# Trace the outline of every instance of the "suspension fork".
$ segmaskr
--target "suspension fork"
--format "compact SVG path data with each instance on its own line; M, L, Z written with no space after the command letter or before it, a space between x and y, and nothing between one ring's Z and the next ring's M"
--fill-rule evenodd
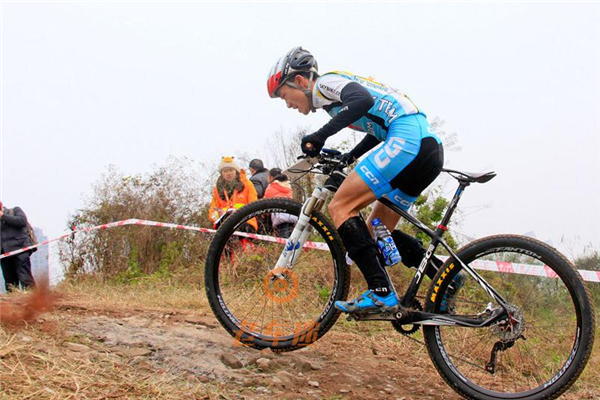
M287 268L291 269L299 256L302 248L312 231L310 220L313 212L318 211L322 208L332 191L322 187L318 187L313 190L311 197L308 198L303 205L297 222L292 233L286 242L285 247L280 256L274 268L274 269L283 268Z

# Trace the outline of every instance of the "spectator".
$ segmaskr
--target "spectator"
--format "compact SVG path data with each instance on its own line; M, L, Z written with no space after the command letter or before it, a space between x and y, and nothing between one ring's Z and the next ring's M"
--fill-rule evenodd
M278 168L274 168L269 171L268 178L269 184L265 192L265 198L283 197L284 198L293 198L291 185L287 176ZM276 235L282 237L287 238L290 236L297 221L297 217L296 216L284 213L273 213L272 217L272 225Z
M249 167L251 174L250 180L253 184L256 190L259 199L263 198L267 187L269 183L268 180L268 176L269 172L264 166L263 161L259 159L254 159L249 162Z
M257 200L257 196L255 188L247 178L244 170L241 170L235 162L233 157L223 157L219 165L219 177L213 190L213 195L209 210L209 219L213 224L219 220L222 216L251 202ZM243 230L250 232L256 232L258 228L257 219L251 219L247 223Z
M0 200L0 233L1 253L4 253L16 250L32 245L29 235L27 217L21 208L15 207L11 209L4 207ZM31 270L30 256L33 251L32 250L1 259L1 266L7 292L18 289L20 284L23 289L35 287L35 282Z

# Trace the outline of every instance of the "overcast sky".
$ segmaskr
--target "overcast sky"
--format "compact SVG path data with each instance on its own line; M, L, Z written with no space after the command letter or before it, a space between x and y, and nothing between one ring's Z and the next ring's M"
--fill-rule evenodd
M22 206L32 223L52 238L64 231L68 215L83 205L83 198L110 163L131 174L148 172L171 156L216 161L224 154L258 153L277 129L292 130L301 125L316 130L329 119L324 110L306 117L286 108L282 101L268 98L265 79L273 63L293 46L302 45L317 57L321 72L340 69L375 78L405 92L432 119L438 116L446 121L446 130L457 132L462 151L447 154L447 167L472 171L496 170L498 177L489 183L470 187L460 203L465 216L459 231L468 235L533 232L569 254L571 244L560 243L564 238L580 250L587 243L600 248L600 5L596 3L315 3L311 4L269 3L25 3L2 2L1 198L7 206ZM339 138L349 137L350 130L339 132Z

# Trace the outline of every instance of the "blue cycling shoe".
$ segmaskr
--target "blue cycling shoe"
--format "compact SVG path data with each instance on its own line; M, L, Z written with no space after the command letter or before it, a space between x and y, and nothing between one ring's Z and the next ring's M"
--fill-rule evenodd
M455 297L457 292L464 286L467 276L466 271L460 271L453 279L448 288L442 297L442 301L440 305L440 313L451 314L454 312L455 304Z
M393 292L384 297L376 295L372 290L368 290L357 298L350 301L336 301L334 305L336 309L346 313L365 312L369 312L373 311L380 312L392 312L397 310L399 303L396 294Z

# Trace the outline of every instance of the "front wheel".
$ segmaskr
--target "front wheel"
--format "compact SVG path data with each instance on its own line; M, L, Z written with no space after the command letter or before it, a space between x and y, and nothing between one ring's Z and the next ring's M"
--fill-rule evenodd
M581 277L568 260L553 248L540 241L516 235L500 235L484 238L467 245L457 253L458 258L478 272L510 305L508 314L485 328L471 328L452 326L424 326L424 335L429 354L437 370L453 389L467 398L480 399L549 399L557 397L569 388L582 372L591 354L594 336L594 312L588 291ZM483 320L503 310L470 274L454 295L453 280L461 269L460 263L451 256L438 272L427 295L426 311L438 313L444 312Z
M346 299L349 291L350 273L341 239L330 221L316 211L310 217L309 234L305 247L298 249L300 253L292 268L274 269L279 257L286 246L286 237L290 235L300 214L302 204L281 197L254 202L234 212L218 230L210 246L205 266L205 286L209 302L215 315L223 327L240 343L260 349L268 347L276 351L291 351L310 344L325 334L333 325L341 313L333 307L334 301ZM257 225L259 234L249 234L240 231L247 224Z

